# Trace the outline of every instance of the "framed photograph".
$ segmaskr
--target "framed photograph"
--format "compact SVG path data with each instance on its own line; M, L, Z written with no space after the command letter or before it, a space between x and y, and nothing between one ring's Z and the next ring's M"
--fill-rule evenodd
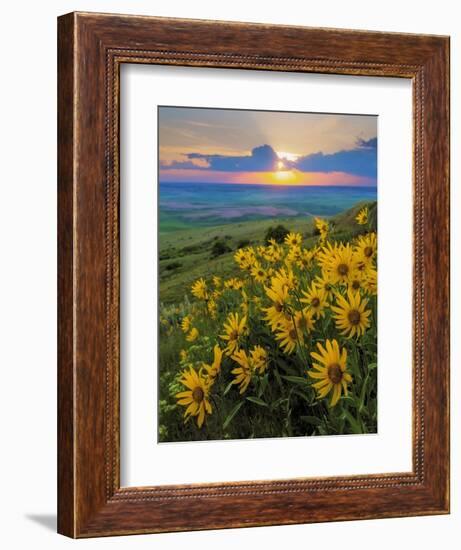
M449 41L447 37L84 13L71 13L58 19L58 231L59 235L58 424L58 531L71 538L449 513Z

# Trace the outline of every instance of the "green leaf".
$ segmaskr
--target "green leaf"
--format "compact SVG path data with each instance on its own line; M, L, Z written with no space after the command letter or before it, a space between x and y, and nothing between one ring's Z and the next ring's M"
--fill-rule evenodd
M268 376L266 373L264 376L260 378L260 384L258 393L258 397L261 397L267 389L268 387Z
M281 378L281 376L278 371L276 367L274 370L274 375L280 388L283 389L283 384Z
M233 408L229 414L226 418L223 424L223 429L226 429L235 416L238 412L245 402L246 401L239 401Z
M369 363L368 365L368 369L371 370L376 369L377 367L377 363Z
M296 371L293 365L290 365L284 361L281 357L277 357L277 364L287 375L291 375L296 373Z
M260 406L268 407L268 404L261 399L257 397L256 397L251 396L246 398L247 400Z
M296 384L300 384L304 386L308 384L308 383L307 379L302 377L296 376L281 375L282 378L288 381Z
M301 398L307 402L310 406L312 404L312 400L311 397L299 390L295 389L293 390L292 391L293 395L295 395Z
M312 416L302 416L299 418L305 422L315 426L320 426L322 423L322 419Z
M275 401L272 404L272 408L276 408L283 403L288 401L288 398L284 397L280 397L282 398L279 398Z
M351 414L348 410L344 410L344 416L348 422L351 427L353 433L356 434L362 434L363 432L359 423Z
M367 374L364 381L361 392L360 397L358 409L360 413L363 412L365 399L367 390L367 386L369 379L369 375Z
M234 384L232 380L226 387L223 393L223 397L224 396L229 392L233 385Z
M355 399L350 395L346 396L343 396L341 399L342 402L345 403L349 404L354 407L356 408L357 406L356 399Z

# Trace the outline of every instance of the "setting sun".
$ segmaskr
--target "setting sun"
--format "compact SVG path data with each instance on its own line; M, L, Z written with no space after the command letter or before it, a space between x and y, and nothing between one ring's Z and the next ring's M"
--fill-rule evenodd
M292 184L297 182L297 177L295 172L291 170L280 170L271 174L272 176L272 183L279 184Z

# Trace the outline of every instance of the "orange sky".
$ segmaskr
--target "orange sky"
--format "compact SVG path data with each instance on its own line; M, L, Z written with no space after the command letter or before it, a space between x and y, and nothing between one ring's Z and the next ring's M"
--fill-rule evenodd
M362 176L358 176L341 172L302 172L294 170L285 170L274 172L238 172L208 171L188 169L169 169L162 172L161 181L168 182L168 181L177 182L186 181L195 182L218 181L221 183L290 185L373 185L373 179Z

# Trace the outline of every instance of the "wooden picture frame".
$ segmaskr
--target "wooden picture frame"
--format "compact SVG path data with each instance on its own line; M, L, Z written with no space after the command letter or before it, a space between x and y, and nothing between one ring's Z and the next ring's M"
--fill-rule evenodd
M58 176L59 283L58 348L58 532L71 537L92 537L113 535L437 514L449 513L449 41L448 37L114 15L71 13L58 19L58 127L59 149ZM121 63L135 63L355 75L403 77L412 80L414 113L414 170L413 405L413 471L343 477L145 487L120 487L119 270L119 81Z

